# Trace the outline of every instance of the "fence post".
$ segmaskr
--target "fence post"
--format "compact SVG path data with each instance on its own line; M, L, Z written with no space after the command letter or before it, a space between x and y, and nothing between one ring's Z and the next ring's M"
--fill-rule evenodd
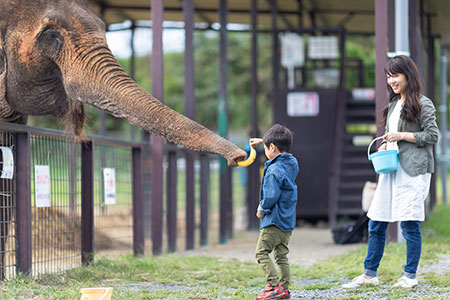
M194 187L195 183L194 164L194 156L192 150L185 150L186 174L186 234L186 250L194 249L195 239L195 196Z
M94 168L93 164L94 160L94 153L93 144L91 141L82 143L81 160L81 197L82 195L81 207L82 211L81 216L81 241L82 243L81 248L82 264L87 265L93 261L93 255L94 249L93 245L94 239L94 201L93 197L94 193Z
M170 252L175 252L177 247L176 248L177 236L177 155L176 151L168 151L168 163L166 187L167 199L166 197L167 205L167 219L168 241L168 247Z
M207 155L202 153L200 156L200 245L204 246L208 244L208 229L209 199L210 177L210 171L209 160Z
M134 147L132 150L132 188L133 198L132 202L133 210L133 247L134 255L137 256L144 255L145 243L144 231L145 227L144 222L144 211L143 188L143 168L142 151L140 147Z
M16 271L24 274L31 275L32 269L32 232L31 193L31 175L30 171L31 167L30 141L30 137L29 133L17 133L16 136L16 167L16 239L17 243L16 252Z
M227 239L232 239L234 236L234 229L233 231L234 223L234 217L233 196L233 170L231 167L227 167L226 175L227 187L226 194L227 192L227 210L225 210L226 214L227 222L226 231Z

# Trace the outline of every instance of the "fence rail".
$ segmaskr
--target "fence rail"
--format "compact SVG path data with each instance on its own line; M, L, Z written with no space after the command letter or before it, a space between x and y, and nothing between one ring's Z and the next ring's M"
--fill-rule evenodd
M97 136L88 136L85 142L75 143L70 135L64 132L0 122L0 146L11 149L14 157L14 175L12 179L0 178L0 279L16 276L17 272L34 275L56 272L91 263L94 253L132 253L143 256L150 242L153 248L162 248L161 239L148 239L149 225L145 221L146 213L150 208L147 189L150 185L145 179L144 174L148 168L146 157L150 157L148 144L123 141ZM177 228L178 210L177 206L178 158L186 156L187 150L168 144L164 149L166 186L165 225L161 223L156 226L166 227L167 233L165 237L168 251L176 251L179 236ZM200 167L199 176L200 220L200 245L208 244L208 223L210 195L210 161L208 155L202 153L197 157ZM106 169L114 169L115 181L115 204L109 203L105 186ZM195 228L195 211L190 210L186 214L186 227ZM49 198L45 197L45 185L41 182L48 174L50 183ZM186 245L193 245L194 235L186 234ZM2 156L0 169L7 165Z

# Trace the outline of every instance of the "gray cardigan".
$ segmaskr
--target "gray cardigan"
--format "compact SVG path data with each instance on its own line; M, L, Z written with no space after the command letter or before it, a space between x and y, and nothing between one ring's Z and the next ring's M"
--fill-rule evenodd
M399 162L408 175L412 176L416 176L420 174L430 173L434 173L434 166L433 145L437 143L439 134L439 130L436 123L436 117L434 104L430 99L422 95L420 98L421 110L419 118L412 122L408 122L400 118L398 124L398 132L413 132L416 142L414 143L403 141L398 141L399 155ZM388 113L388 120L399 98L397 97L392 100L389 104ZM386 132L389 132L388 121L386 127Z

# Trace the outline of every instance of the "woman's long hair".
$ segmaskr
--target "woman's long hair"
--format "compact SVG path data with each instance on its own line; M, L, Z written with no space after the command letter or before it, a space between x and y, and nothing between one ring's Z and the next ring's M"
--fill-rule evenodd
M384 69L386 76L396 74L403 74L406 79L405 95L406 95L400 117L405 121L412 122L420 115L421 111L420 98L423 88L419 73L416 65L410 57L404 55L400 55L392 58L387 62ZM387 87L389 92L389 101L387 106L383 109L382 113L383 117L381 121L381 126L386 127L389 103L399 94L395 94L391 86L387 83Z

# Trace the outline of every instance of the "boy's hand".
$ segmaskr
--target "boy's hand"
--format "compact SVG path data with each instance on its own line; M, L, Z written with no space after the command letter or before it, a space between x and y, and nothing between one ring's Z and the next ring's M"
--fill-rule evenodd
M256 215L259 219L263 219L265 215L263 214L259 214L261 213L257 212Z
M255 147L255 146L263 144L263 139L259 138L252 138L248 140L250 141L249 142L250 146Z

